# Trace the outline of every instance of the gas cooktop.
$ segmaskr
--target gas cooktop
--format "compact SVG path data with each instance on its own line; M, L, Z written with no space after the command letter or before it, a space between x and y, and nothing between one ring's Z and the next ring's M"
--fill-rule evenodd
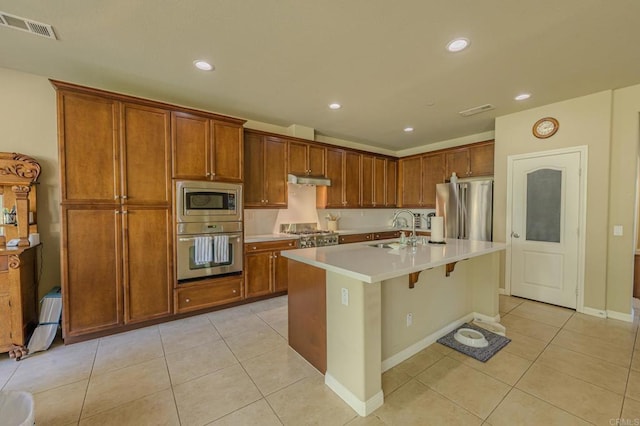
M296 235L300 235L299 244L299 248L320 247L334 245L338 245L338 235L336 232L324 230L319 230L316 223L296 223L292 224L281 224L280 229L282 233Z

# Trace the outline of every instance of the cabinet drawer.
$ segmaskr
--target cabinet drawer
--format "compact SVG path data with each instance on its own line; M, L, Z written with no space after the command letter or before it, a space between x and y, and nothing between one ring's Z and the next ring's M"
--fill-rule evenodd
M297 248L297 240L294 239L290 240L283 240L262 242L250 243L245 243L245 253L259 252L264 251L273 251L294 249Z
M242 298L242 284L243 278L241 276L230 278L223 278L206 284L177 289L177 312L182 313L214 306L241 300Z
M361 234L341 235L339 237L339 242L340 244L351 243L371 241L373 238L373 234L369 233L365 234Z
M398 238L400 235L400 231L383 231L385 232L380 232L374 233L374 239L377 240L387 239Z

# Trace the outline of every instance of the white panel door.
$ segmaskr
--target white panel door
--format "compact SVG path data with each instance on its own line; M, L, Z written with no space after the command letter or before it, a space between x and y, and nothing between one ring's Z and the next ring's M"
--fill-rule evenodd
M514 160L512 169L511 256L511 293L514 295L576 309L577 300L580 211L580 171L581 153L576 151L567 153Z

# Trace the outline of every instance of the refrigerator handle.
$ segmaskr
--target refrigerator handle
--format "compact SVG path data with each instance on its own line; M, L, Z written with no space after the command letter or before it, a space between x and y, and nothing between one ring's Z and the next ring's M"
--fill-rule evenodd
M460 193L461 192L459 207L460 208L459 223L459 238L464 239L468 239L467 230L467 185L461 185Z

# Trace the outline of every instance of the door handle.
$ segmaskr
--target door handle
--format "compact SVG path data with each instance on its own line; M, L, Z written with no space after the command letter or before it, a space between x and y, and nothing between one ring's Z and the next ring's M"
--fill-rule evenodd
M518 233L514 232L512 232L511 235L513 238L518 238L521 236Z

